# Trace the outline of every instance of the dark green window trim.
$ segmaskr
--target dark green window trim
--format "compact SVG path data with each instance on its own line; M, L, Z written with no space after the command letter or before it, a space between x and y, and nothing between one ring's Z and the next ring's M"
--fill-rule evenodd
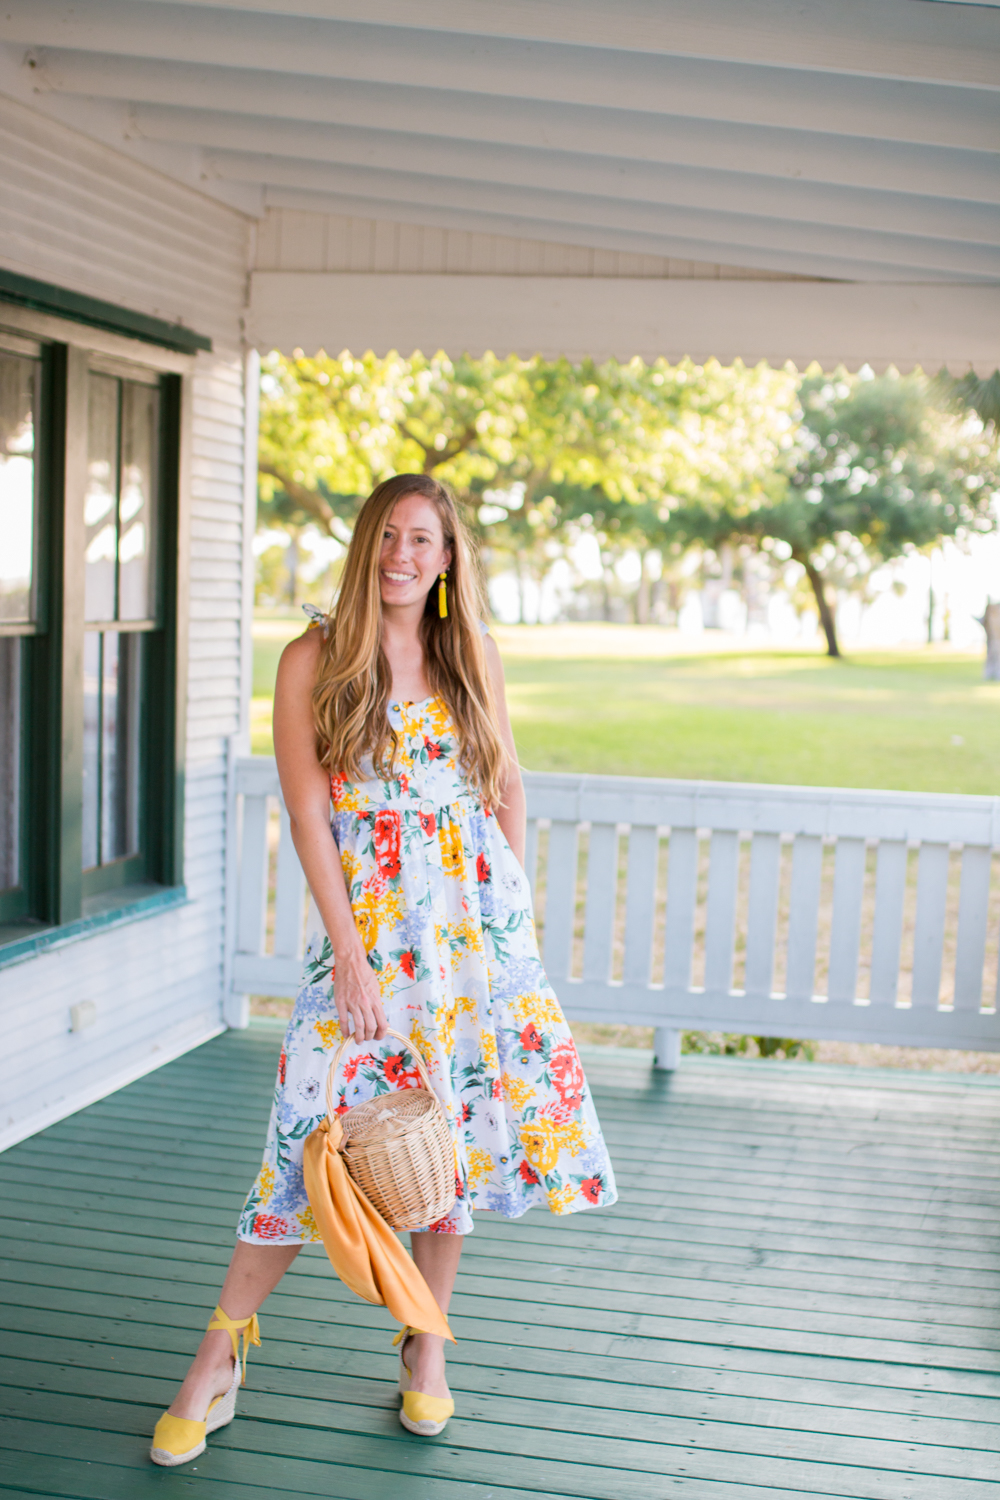
M185 579L180 446L186 439L182 376L156 373L161 393L160 492L157 549L161 569L159 618L138 631L145 643L147 695L142 730L145 767L140 815L142 853L84 873L82 868L84 567L83 492L86 480L88 351L75 345L43 342L41 421L36 456L40 471L37 634L22 639L26 683L23 794L29 811L22 864L22 886L0 901L0 965L106 925L127 921L183 899L183 855L186 658Z
M183 326L120 307L113 304L0 268L0 300L61 317L90 326L122 334L183 353L212 352L211 339Z
M9 926L10 938L4 942L4 928L0 926L0 969L26 960L45 950L80 940L102 930L123 925L189 903L185 886L167 888L139 883L115 893L113 898L98 896L85 902L83 915L72 922L26 930L30 924Z

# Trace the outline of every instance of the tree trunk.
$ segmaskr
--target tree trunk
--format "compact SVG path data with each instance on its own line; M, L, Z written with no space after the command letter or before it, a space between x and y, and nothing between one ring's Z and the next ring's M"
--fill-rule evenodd
M650 619L650 586L651 582L647 569L647 555L645 549L640 548L641 571L635 599L635 613L636 623L642 625L648 624Z
M286 564L288 575L288 595L290 607L294 610L297 603L297 577L299 562L299 550L297 533L291 532L289 538L286 549Z
M984 667L984 679L993 681L1000 680L1000 603L988 599L983 616L978 618L986 633L987 651Z
M830 657L839 658L840 654L836 633L835 617L830 607L820 573L807 558L799 558L805 570L815 597L821 623L827 642L827 653Z

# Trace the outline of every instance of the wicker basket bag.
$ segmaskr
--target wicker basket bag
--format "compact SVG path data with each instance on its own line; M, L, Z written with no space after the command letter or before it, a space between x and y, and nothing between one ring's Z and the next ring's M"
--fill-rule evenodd
M388 1225L395 1230L419 1229L434 1223L450 1211L456 1198L455 1153L442 1106L431 1086L425 1063L412 1042L391 1028L387 1034L399 1040L414 1057L424 1087L400 1089L348 1109L338 1118L344 1135L341 1149L349 1174ZM332 1122L334 1116L334 1083L342 1056L354 1037L344 1039L328 1071L326 1090L327 1112Z

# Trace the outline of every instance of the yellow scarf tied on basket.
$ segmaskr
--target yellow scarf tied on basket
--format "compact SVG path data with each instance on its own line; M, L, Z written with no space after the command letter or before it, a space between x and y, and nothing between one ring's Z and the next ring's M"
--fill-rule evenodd
M339 1149L344 1134L338 1120L324 1119L306 1140L304 1151L304 1177L307 1194L326 1252L338 1276L357 1295L372 1304L385 1306L402 1324L455 1341L447 1322L423 1276L395 1235L351 1177Z

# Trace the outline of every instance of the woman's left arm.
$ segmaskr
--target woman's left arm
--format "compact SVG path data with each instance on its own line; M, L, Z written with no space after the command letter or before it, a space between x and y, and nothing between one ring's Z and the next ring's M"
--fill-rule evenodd
M497 820L516 858L524 867L526 834L526 800L506 700L504 674L499 650L493 638L487 635L484 641L488 666L502 738L509 752L508 774L502 797L502 805L496 809Z

